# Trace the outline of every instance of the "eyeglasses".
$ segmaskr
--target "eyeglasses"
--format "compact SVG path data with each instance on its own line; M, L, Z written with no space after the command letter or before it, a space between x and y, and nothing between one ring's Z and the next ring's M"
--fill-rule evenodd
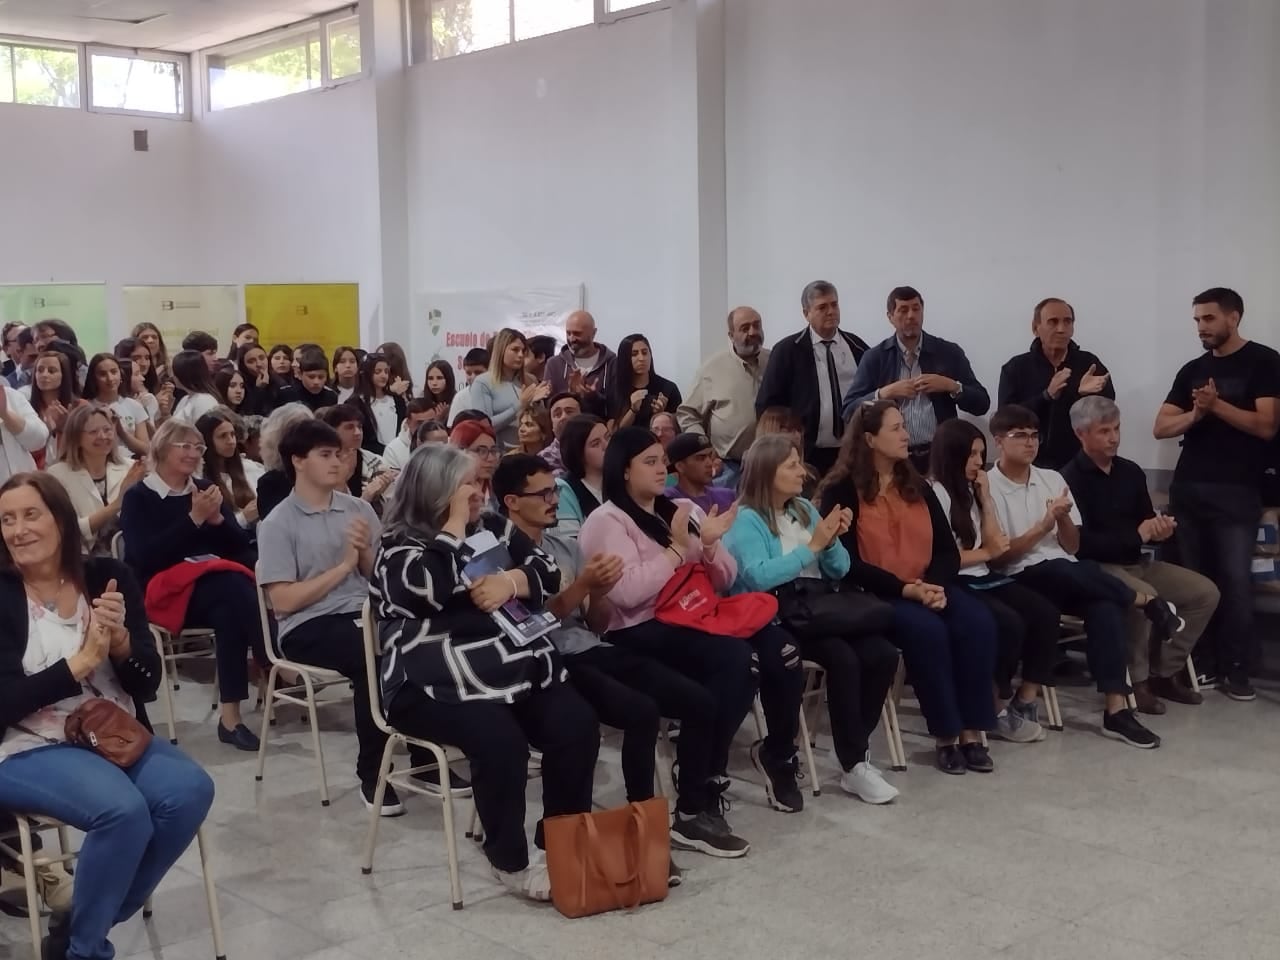
M498 449L494 446L488 446L486 447L473 447L470 451L479 458L484 459L496 458L498 455Z
M527 492L514 495L521 498L539 498L549 505L557 502L559 498L559 492L557 487L553 486L540 490Z
M1007 440L1019 442L1033 442L1038 443L1040 439L1038 432L1018 431L1004 434L1003 438Z
M192 452L202 454L208 449L204 443L178 442L173 444L175 448L185 453Z
M96 436L109 436L115 433L115 428L109 425L86 429L86 433Z

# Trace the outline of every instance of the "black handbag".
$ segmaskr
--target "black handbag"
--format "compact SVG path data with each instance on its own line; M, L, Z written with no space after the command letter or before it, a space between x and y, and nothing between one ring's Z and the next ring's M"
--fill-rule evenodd
M798 638L810 637L817 638L886 634L891 628L892 608L888 603L840 581L802 577L775 590L779 605L779 618L781 625Z

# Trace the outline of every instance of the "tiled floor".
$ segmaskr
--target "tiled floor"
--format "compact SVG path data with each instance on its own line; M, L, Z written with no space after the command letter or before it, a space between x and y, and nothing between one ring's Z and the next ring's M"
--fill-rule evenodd
M1026 960L1113 956L1133 960L1280 959L1280 686L1263 686L1255 704L1236 704L1213 692L1201 708L1175 707L1149 724L1166 738L1161 750L1142 752L1098 737L1093 695L1062 687L1068 729L1034 745L993 744L997 773L951 778L932 771L921 719L908 704L903 713L911 769L890 777L904 792L895 804L876 809L839 793L826 735L819 740L824 792L796 816L771 812L745 754L745 730L735 762L731 823L754 844L750 857L736 863L677 853L687 880L664 904L589 920L565 921L550 907L517 902L497 889L478 850L460 837L466 909L452 911L438 813L414 797L407 817L383 822L374 874L362 877L358 864L367 817L353 784L354 743L347 706L329 708L321 715L334 804L320 807L305 725L295 710L277 727L264 784L254 783L254 760L214 741L208 687L185 681L179 693L179 738L215 777L218 793L208 829L229 959L392 960L399 958L594 960L622 949L629 959L838 956L959 960L1005 956ZM212 960L198 859L193 848L158 890L152 921L132 920L112 935L119 957ZM602 751L596 796L605 805L622 800L615 738ZM0 958L29 956L23 922L0 922ZM872 748L883 757L884 741L878 732Z

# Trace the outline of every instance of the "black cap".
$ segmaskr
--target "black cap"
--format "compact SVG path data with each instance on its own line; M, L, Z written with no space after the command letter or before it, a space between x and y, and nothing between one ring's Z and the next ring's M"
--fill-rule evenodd
M678 463L702 451L711 447L710 441L705 435L696 433L683 433L676 436L668 445L666 451L669 463L672 469Z

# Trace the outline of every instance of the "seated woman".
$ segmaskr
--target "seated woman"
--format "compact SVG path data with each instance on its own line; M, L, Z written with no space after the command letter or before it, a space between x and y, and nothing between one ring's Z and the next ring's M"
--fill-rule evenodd
M656 618L657 598L678 569L687 563L703 563L717 591L727 592L737 576L736 563L719 541L736 516L736 510L705 515L689 501L665 498L666 459L658 440L649 430L631 427L615 433L605 454L603 477L604 504L588 517L578 536L582 556L611 555L621 558L625 572L609 592L608 641L638 654L652 658L706 686L716 698L716 712L710 730L685 721L679 738L698 737L697 768L680 763L681 786L671 838L674 845L722 857L739 857L749 850L748 842L732 834L721 812L731 742L753 701L752 660L758 658L760 693L769 731L765 740L752 746L752 759L766 776L766 795L772 807L787 813L803 808L803 797L796 785L795 739L804 678L797 649L783 629L768 624L747 641L663 623Z
M76 512L85 551L96 556L111 556L111 540L119 528L119 515L124 493L145 476L147 469L143 461L123 462L118 453L117 430L107 410L97 405L84 405L68 414L63 430L64 448L60 459L48 468L48 474L62 484Z
M120 519L126 558L144 590L159 575L187 579L186 561L228 560L252 570L257 562L246 534L236 521L231 504L223 499L221 488L210 480L194 479L206 447L198 430L175 417L162 424L152 441L152 472L124 494ZM248 696L248 657L250 649L262 670L269 669L259 617L251 614L258 604L252 576L234 569L206 569L184 588L190 591L181 626L213 629L215 636L216 668L220 702L219 740L245 751L257 751L260 739L242 723L240 703Z
M264 518L292 492L292 486L279 455L279 442L289 427L302 420L314 418L312 411L302 403L289 403L274 409L263 422L259 438L259 451L265 471L257 481L256 493L260 518ZM354 472L355 456L348 456L348 467Z
M258 481L265 471L259 464L240 455L240 425L236 416L227 407L218 407L198 420L196 425L205 443L202 471L204 479L212 481L220 487L224 500L232 505L236 519L242 528L252 530L259 518L256 489Z
M948 520L960 553L959 582L982 600L995 618L1000 643L994 687L997 722L994 735L1013 742L1036 742L1046 738L1038 719L1038 696L1043 685L1050 683L1058 649L1060 613L1056 606L1042 595L991 569L988 562L1006 553L1010 540L1000 526L985 470L986 442L982 432L968 420L953 419L938 426L931 448L930 484ZM1021 684L1006 705L999 690L1010 685L1020 660L1023 666Z
M995 624L987 608L969 592L953 582L959 567L959 554L947 519L930 487L920 477L908 460L908 439L902 415L890 400L861 404L846 428L837 462L819 487L819 506L825 514L836 508L849 508L854 515L849 529L841 538L851 556L850 580L889 601L893 605L894 641L901 651L930 733L936 738L936 765L943 773L990 772L995 768L980 733L996 726L990 688L997 648Z
M517 445L507 453L521 453L536 456L552 439L551 425L548 411L541 402L527 408L521 412L518 420Z
M738 566L737 590L771 592L820 590L824 582L841 581L850 570L850 556L838 535L847 532L850 518L847 508L837 508L824 518L801 494L807 473L798 447L789 436L758 436L743 458L738 517L724 539ZM785 617L781 623L797 640L803 657L821 664L827 676L828 705L835 751L843 770L841 789L869 803L888 803L899 793L870 761L869 738L876 725L899 663L898 650L882 635L851 632L825 636L791 629ZM865 601L882 607L879 601Z
M76 866L69 923L52 927L41 952L45 958L100 958L114 955L108 936L113 926L135 915L191 841L210 809L214 791L210 777L192 760L161 737L154 737L138 761L124 770L91 750L66 743L64 728L68 715L91 699L105 698L146 725L142 702L155 699L162 668L148 626L141 593L130 571L112 558L81 558L81 537L74 508L59 482L45 475L28 473L11 477L0 489L0 729L0 808L53 817L85 832Z
M559 494L556 534L571 540L576 539L583 522L603 501L603 467L610 434L602 418L587 414L580 414L570 418L563 428L560 439L560 451L563 474L556 480Z
M453 446L421 446L410 458L383 517L384 531L370 580L373 614L379 630L382 705L392 726L406 734L457 747L469 759L475 804L485 832L484 851L497 878L511 891L537 901L551 898L546 863L530 863L525 826L525 798L530 744L542 751L543 814L549 816L589 812L599 733L594 713L567 681L565 669L548 635L518 647L497 625L489 613L518 596L534 610L559 590L559 573L550 557L503 517L481 513L477 459ZM512 568L464 584L462 571L474 554L467 538L479 535L505 546Z
M450 431L449 443L454 447L471 453L477 462L476 485L479 491L483 510L487 512L497 512L498 506L493 494L492 478L500 458L500 450L493 427L486 420L461 420Z
M805 432L803 421L787 407L773 406L765 409L761 414L756 425L755 436L782 435L787 436L802 451L804 450ZM818 484L818 473L812 465L805 463L805 473L804 496L811 499Z

